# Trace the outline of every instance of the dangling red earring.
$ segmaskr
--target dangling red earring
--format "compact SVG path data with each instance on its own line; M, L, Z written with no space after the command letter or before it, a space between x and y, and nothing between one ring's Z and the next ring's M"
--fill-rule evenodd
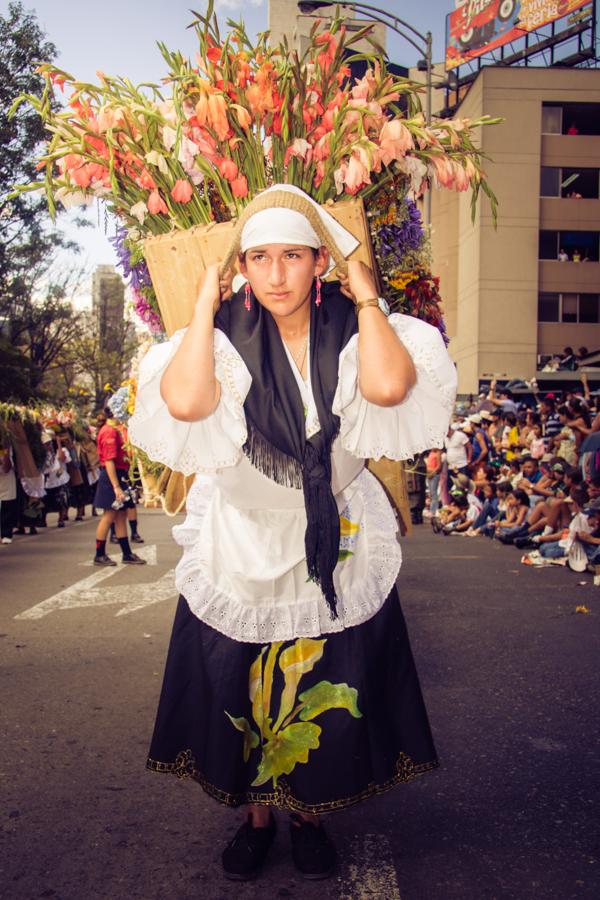
M246 282L244 290L245 296L244 305L247 311L251 311L251 289L249 283L250 282Z
M321 281L318 275L316 281L316 295L315 302L316 306L321 306Z

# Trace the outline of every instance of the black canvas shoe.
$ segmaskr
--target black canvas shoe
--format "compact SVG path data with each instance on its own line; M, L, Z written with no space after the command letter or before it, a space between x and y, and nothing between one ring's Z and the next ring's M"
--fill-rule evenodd
M144 565L148 562L135 554L133 552L130 556L125 556L121 559L123 564L138 565Z
M118 564L107 555L105 554L99 556L95 556L93 562L94 566L103 566L108 567L115 566Z
M276 833L276 826L274 817L271 813L269 826L258 828L253 827L251 816L245 821L225 848L222 854L222 864L225 877L232 880L244 881L252 879L258 874L265 862L267 855Z
M306 821L296 814L291 814L290 830L293 861L298 871L307 879L316 880L328 878L334 872L337 856L335 846L326 833L321 823L317 825Z
M136 533L131 536L130 541L130 542L139 543L143 543L145 542L143 538L138 534L140 533Z

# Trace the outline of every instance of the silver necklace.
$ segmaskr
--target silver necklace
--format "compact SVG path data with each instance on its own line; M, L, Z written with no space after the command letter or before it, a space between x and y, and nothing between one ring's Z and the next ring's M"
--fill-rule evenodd
M303 343L298 351L294 353L286 342L286 347L287 345L291 356L300 373L302 373L302 367L303 367L306 355L308 342L308 333L304 339Z

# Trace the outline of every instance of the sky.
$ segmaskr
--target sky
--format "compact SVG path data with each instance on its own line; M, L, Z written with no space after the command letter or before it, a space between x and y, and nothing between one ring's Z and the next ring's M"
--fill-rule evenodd
M135 2L121 0L22 0L26 9L35 11L40 25L58 51L57 64L79 80L97 82L96 71L127 76L135 83L147 81L158 82L166 71L166 65L156 45L158 38L171 49L178 49L187 56L196 52L193 30L186 29L192 18L190 8L203 12L206 8L206 0L146 0ZM434 60L443 58L445 15L454 5L453 0L423 0L419 3L391 2L370 4L381 7L405 20L420 32L433 31ZM74 215L61 217L63 228L82 246L82 258L90 269L100 264L115 264L115 255L104 229L104 217L94 209L87 215L93 227L78 230L68 222ZM268 0L216 0L217 13L224 29L227 18L244 19L249 34L267 29ZM419 55L413 47L388 29L388 52L392 61L405 66L415 65ZM0 7L6 13L8 4L2 1ZM109 235L113 233L109 223Z

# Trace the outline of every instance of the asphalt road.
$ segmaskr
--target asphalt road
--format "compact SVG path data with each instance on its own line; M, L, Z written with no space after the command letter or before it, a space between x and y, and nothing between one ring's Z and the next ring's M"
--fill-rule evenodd
M145 771L144 765L176 599L169 579L179 552L170 537L171 520L152 510L140 516L150 565L106 574L90 567L94 525L89 521L19 539L0 549L1 799L0 896L9 900L176 900L265 897L406 900L537 900L600 897L599 831L600 595L589 574L579 576L561 569L532 570L518 565L519 552L481 539L433 536L425 526L404 543L405 557L399 587L442 764L441 769L327 820L343 858L336 879L314 884L297 878L289 856L284 814L272 859L259 882L238 886L223 880L219 867L220 848L236 827L241 816L214 803L196 785ZM575 613L576 605L588 606L589 614Z

